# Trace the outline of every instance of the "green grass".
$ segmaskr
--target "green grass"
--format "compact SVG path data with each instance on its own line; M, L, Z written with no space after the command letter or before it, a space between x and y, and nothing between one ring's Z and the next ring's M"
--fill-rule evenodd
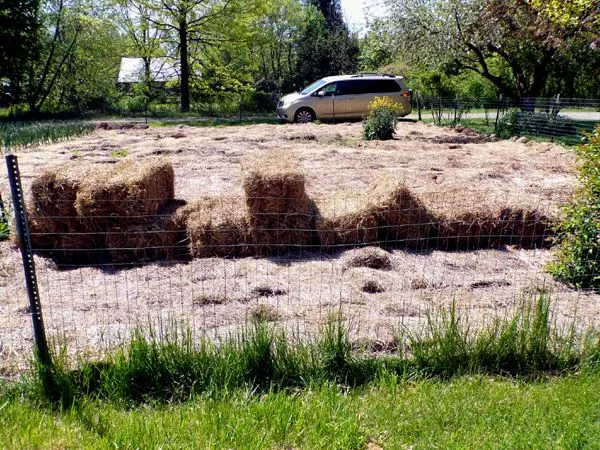
M190 333L173 327L170 332L161 336L136 333L127 345L105 360L97 362L82 361L75 370L59 357L53 366L39 368L39 380L36 385L38 396L56 404L68 405L94 398L131 403L184 401L197 395L228 392L240 389L261 392L299 389L333 382L350 387L367 385L382 376L450 379L462 375L506 375L533 378L548 374L570 373L583 368L595 368L600 360L600 341L595 333L575 333L573 328L556 330L550 317L550 301L545 293L537 298L523 302L513 317L498 321L490 327L477 332L469 329L467 318L458 316L454 309L439 312L430 318L425 331L418 335L400 334L397 341L398 353L383 358L352 348L343 320L332 317L323 329L321 338L316 342L305 342L286 335L268 317L258 316L243 334L216 342L205 340L194 342Z
M380 377L368 386L350 390L334 384L315 385L308 389L257 394L247 390L236 390L216 396L201 395L182 403L145 405L132 408L121 404L99 400L90 400L69 408L53 409L30 399L27 394L14 389L0 397L0 439L4 448L151 448L364 449L370 441L386 448L537 448L541 449L596 448L600 434L600 375L595 372L528 382L502 378L478 377L459 377L451 381L429 380L413 380L391 376Z
M0 122L0 150L8 151L31 145L46 144L92 132L94 128L94 124L78 121L34 121L30 122Z
M332 316L318 342L308 343L287 338L271 324L258 320L242 335L215 343L204 341L194 344L189 334L173 328L163 337L136 334L128 346L104 361L83 363L77 370L69 370L62 360L18 382L0 384L0 440L6 448L263 448L318 448L363 449L370 442L391 448L594 448L600 434L600 346L597 335L577 335L572 329L558 330L552 324L549 298L543 293L532 301L524 301L514 316L475 334L453 308L432 316L424 334L398 337L399 354L377 357L352 348L342 318Z

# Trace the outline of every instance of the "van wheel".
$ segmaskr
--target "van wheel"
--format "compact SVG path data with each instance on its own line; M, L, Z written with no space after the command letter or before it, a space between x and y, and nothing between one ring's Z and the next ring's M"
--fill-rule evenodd
M294 120L295 122L300 123L306 123L313 122L315 119L315 113L309 108L301 108L295 113Z

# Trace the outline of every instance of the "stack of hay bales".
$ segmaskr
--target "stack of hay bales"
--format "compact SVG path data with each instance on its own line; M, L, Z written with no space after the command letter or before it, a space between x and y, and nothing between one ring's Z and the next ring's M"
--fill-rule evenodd
M378 241L408 248L424 248L428 243L432 227L432 218L424 204L397 177L389 173L384 173L374 181L365 194L368 199L368 204L365 213L374 215L377 221L378 229Z
M97 231L106 231L106 246L109 252L111 263L133 263L175 258L184 256L186 246L185 221L178 216L178 209L184 205L174 200L174 173L171 163L165 159L157 159L146 162L125 160L117 164L111 169L96 176L93 182L83 184L77 195L75 210Z
M257 254L281 253L292 249L297 250L310 246L313 240L314 220L314 206L305 193L305 177L300 168L298 160L289 153L279 152L270 152L257 159L245 162L243 186L245 192L250 239L250 244Z
M186 221L190 255L195 258L201 258L217 256L222 257L245 256L249 254L249 230L244 199L237 197L220 197L216 198L206 198L189 205L186 211L187 219Z
M337 248L351 247L375 243L378 238L377 218L375 214L367 212L368 200L363 192L346 192L333 196L316 198L315 202L318 212L316 223L316 228L321 245L324 250L329 250Z
M185 248L185 233L184 224L176 218L175 211L179 205L174 201L174 176L171 164L163 158L145 163L127 160L112 166L93 165L80 162L72 163L44 172L32 184L33 209L30 213L30 226L40 239L32 237L34 249L52 249L51 256L63 264L92 264L111 261L118 262L134 262L171 257L179 246Z

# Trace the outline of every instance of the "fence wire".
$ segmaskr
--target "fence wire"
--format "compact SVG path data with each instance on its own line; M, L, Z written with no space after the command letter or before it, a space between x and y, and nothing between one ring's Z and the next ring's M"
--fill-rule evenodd
M321 177L331 178L352 167L370 173L394 162L403 174L354 191L306 191L304 175L286 167L271 171L265 166L244 179L242 188L223 188L188 201L174 199L173 180L178 193L191 175L201 173L204 163L189 149L191 157L163 180L154 172L141 168L146 160L157 161L162 148L148 150L150 140L163 130L102 131L127 140L134 163L123 165L134 171L109 182L94 175L122 163L106 162L96 148L89 158L100 158L93 171L75 183L60 183L44 176L51 164L40 164L40 153L61 154L62 147L23 152L23 184L28 196L30 227L47 337L55 353L63 351L72 358L99 358L127 341L135 330L160 336L176 329L190 333L195 342L234 336L255 320L266 321L306 340L315 339L333 314L341 313L355 346L375 350L394 350L401 333L422 333L431 317L454 305L473 330L509 315L523 301L547 293L551 296L553 319L559 327L575 323L580 331L600 321L600 295L595 291L573 289L552 279L545 269L553 257L553 229L560 217L559 205L571 196L575 182L570 180L573 160L566 150L550 146L509 148L506 143L485 139L454 143L460 134L421 124L408 124L397 141L344 151L345 137L301 140L288 133L324 133L322 126L268 128L270 134L282 133L287 142L316 146L330 160L313 162L312 171L331 164ZM0 243L0 374L11 375L27 368L32 356L32 330L22 265L13 240ZM183 129L180 134L197 135L212 146L227 145L219 131ZM360 133L359 126L334 125L334 131ZM105 135L96 135L76 143L78 150ZM444 167L433 157L452 148L458 152L444 156ZM405 166L414 159L425 165L410 172ZM368 164L363 158L368 151L379 152ZM251 136L255 146L267 138ZM542 172L542 156L551 162ZM210 155L220 155L219 148L209 148ZM61 165L79 164L66 157ZM248 130L239 131L246 144ZM441 184L446 169L448 185ZM478 172L470 164L483 164Z
M496 134L502 138L523 137L548 139L573 145L580 143L585 134L591 132L600 120L600 99L563 98L559 96L552 98L527 98L515 99L503 97L495 98L473 98L421 97L417 95L414 100L414 110L420 110L421 119L432 120L439 125L454 125L460 123L473 125L481 130Z

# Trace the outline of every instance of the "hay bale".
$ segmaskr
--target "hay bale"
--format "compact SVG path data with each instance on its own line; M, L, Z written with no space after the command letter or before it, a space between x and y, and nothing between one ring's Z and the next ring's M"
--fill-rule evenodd
M188 242L186 230L186 223L190 208L182 200L172 200L160 209L155 216L146 219L141 222L122 223L110 228L106 234L106 245L110 252L110 262L115 263L140 263L163 260L184 260L189 257Z
M305 191L305 175L301 172L298 160L289 154L280 152L269 154L260 159L248 162L244 168L244 177L243 184L246 198L247 214L252 242L258 253L282 252L293 248L309 246L313 241L314 217L314 208Z
M74 266L103 264L109 262L105 241L106 233L101 233L89 231L83 231L81 232L73 232L61 234L58 240L58 246L51 254L52 259L60 266Z
M347 251L343 257L342 270L347 270L351 268L363 267L380 270L391 270L393 266L390 254L386 251L378 247L368 247Z
M494 218L493 212L474 211L474 212L467 211L454 214L450 216L443 216L436 222L435 227L437 231L436 236L430 244L430 248L437 248L443 250L468 250L494 248L498 248L501 240L500 226L499 221Z
M135 160L125 160L115 165L108 171L83 184L77 194L75 209L81 217L98 221L122 218L145 219L153 215L169 200L174 200L174 173L171 163L165 159L158 159L148 162L143 162Z
M378 228L376 215L366 211L367 200L363 193L355 192L347 192L335 196L316 198L317 216L315 224L321 246L326 249L371 244L377 241Z
M68 220L76 217L75 201L81 186L99 173L106 172L105 167L79 161L74 161L45 171L35 178L31 187L31 208L30 215L40 220L45 219L59 221L68 225Z
M365 212L375 215L378 225L378 241L386 242L411 248L420 248L427 245L431 229L431 216L424 205L404 184L391 174L383 174L374 181L365 194L370 201Z
M192 257L199 258L218 256L224 257L248 255L250 251L249 244L249 233L244 200L240 198L230 197L220 197L218 198L208 198L201 200L190 206L187 222L187 235L189 242L189 250Z
M506 206L507 202L515 201L519 199L511 200L509 195L492 197L485 192L473 190L469 191L456 189L437 193L425 193L420 196L436 218L434 222L435 236L430 243L430 247L445 250L465 250L497 248L503 245L516 245L526 248L548 246L549 242L546 238L552 234L552 227L555 221L539 211L526 205L516 206Z
M554 233L557 222L545 214L533 208L511 207L500 209L496 216L498 220L501 237L501 241L505 244L510 245L516 245L522 248L537 248L550 246L551 242L550 238Z

